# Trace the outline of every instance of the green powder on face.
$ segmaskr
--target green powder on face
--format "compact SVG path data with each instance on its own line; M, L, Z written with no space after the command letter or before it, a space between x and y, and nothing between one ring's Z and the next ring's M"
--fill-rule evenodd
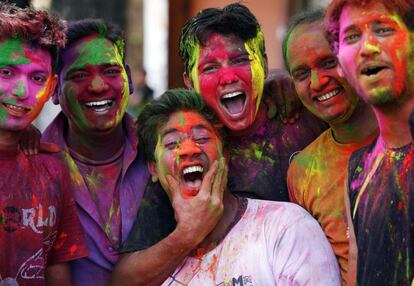
M85 42L81 44L77 47L78 56L75 62L71 65L70 69L77 69L82 68L86 65L112 64L118 64L122 65L122 57L116 45L113 45L111 41L105 38L99 37ZM110 58L113 60L108 62L108 58ZM115 57L114 54L114 46L115 48Z
M0 44L0 68L10 65L29 64L30 60L25 57L23 46L23 41L19 39L8 39L6 40Z
M19 82L17 82L14 88L15 88L13 92L16 96L21 97L25 95L26 91L26 87L23 83Z

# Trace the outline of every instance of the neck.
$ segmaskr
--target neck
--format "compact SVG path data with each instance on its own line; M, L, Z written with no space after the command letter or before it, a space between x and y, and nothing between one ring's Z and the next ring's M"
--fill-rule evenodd
M409 119L410 115L414 110L414 95L403 102L399 102L394 104L390 104L386 106L374 107L373 108L379 124L380 130L380 136L386 145L390 147L396 148L404 146L410 143L413 139L411 135L410 128Z
M266 107L262 104L260 104L259 109L256 115L256 117L252 125L242 130L236 131L230 131L229 134L231 137L235 137L248 136L255 133L257 129L261 127L264 123L266 120Z
M372 135L378 131L378 124L376 119L375 114L370 106L361 100L360 101L350 117L350 118L343 122L336 124L330 124L335 140L339 143L345 144L352 143L359 143L363 141L369 136Z
M107 132L83 132L74 126L69 121L69 127L66 139L68 147L69 147L77 153L89 159L97 161L103 161L108 159L112 157L115 153L119 151L122 147L125 141L125 134L121 123L116 127L114 129Z
M219 241L221 241L230 230L232 230L228 228L234 223L236 218L239 214L239 200L227 190L226 190L224 194L223 200L224 212L222 217L218 223L208 236L202 242L199 247L200 248L204 249L205 253L216 247Z
M18 150L19 142L21 138L22 134L22 131L18 131L0 130L0 150L3 151L9 151L14 152Z

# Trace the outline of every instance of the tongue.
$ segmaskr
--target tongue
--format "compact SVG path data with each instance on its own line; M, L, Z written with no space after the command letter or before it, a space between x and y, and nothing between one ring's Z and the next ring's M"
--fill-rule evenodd
M200 188L202 183L202 180L198 179L197 180L191 181L187 181L186 183L189 188L196 189Z
M244 103L243 97L239 96L229 99L224 99L223 102L226 108L229 112L231 114L236 114L240 113L243 109Z

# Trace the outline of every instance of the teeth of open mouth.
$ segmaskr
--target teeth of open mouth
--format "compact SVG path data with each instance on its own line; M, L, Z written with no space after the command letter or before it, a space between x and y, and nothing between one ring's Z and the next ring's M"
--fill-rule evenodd
M8 108L18 111L22 111L26 109L26 108L23 107L10 104L5 104Z
M197 172L201 172L202 174L203 170L203 167L199 166L189 166L191 167L186 167L183 171L184 176L186 174Z
M242 92L238 91L236 92L234 92L226 94L223 96L222 95L222 99L226 99L231 98L238 96L242 94Z
M105 105L109 104L113 101L111 100L103 100L101 101L97 101L89 102L85 103L85 106L90 107L101 107Z
M318 99L316 100L320 101L324 101L329 99L335 96L340 93L340 89L336 89L332 91L316 98Z

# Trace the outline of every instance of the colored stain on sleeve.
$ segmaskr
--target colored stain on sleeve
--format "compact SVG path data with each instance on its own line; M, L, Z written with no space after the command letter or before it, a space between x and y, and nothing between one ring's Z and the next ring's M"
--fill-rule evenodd
M77 252L78 248L76 244L74 244L70 247L69 251L71 256L72 255L73 255Z
M67 233L62 232L59 236L55 243L54 242L53 248L56 250L60 249L64 244L66 241L68 237Z
M216 279L216 274L217 262L218 258L217 260L217 256L215 253L212 258L212 260L210 264L207 269L211 274L213 278L213 281L217 280Z

